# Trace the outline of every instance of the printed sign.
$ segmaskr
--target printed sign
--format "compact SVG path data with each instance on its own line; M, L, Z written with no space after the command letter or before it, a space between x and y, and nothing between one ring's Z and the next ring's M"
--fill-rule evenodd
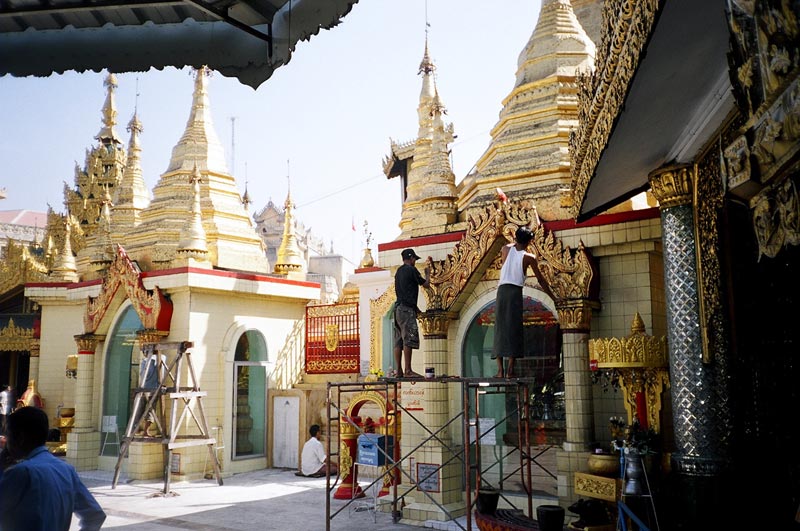
M436 464L422 463L417 463L417 488L422 491L431 492L440 492L440 466Z
M479 445L496 445L496 433L495 426L496 420L491 417L487 418L479 418L477 425L479 441ZM476 437L476 423L474 418L470 420L470 425L468 435L468 442L473 443Z

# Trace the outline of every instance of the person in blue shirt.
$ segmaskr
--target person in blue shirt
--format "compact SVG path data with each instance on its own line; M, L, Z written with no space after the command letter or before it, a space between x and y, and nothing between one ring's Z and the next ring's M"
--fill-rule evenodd
M0 474L0 531L69 531L73 513L78 517L81 530L91 531L100 529L106 518L106 514L80 479L76 471L71 465L52 455L45 446L49 425L47 415L43 410L33 407L22 407L13 412L7 419L7 432L5 444L0 461L3 470Z

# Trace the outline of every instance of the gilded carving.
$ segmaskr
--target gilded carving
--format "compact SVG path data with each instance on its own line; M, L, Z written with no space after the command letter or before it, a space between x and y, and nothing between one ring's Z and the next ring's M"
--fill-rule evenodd
M758 197L753 210L753 224L758 242L759 256L775 257L784 246L800 244L800 203L794 181L787 178L783 183L771 189Z
M724 150L724 157L726 165L727 188L732 189L750 181L751 176L750 153L746 138L743 134Z
M370 370L376 370L382 366L381 354L383 350L382 320L394 303L396 299L394 285L393 281L379 297L370 300Z
M79 353L88 354L94 354L96 350L97 344L101 336L99 336L89 333L74 336L78 349Z
M575 494L602 499L607 501L616 502L621 492L621 480L617 479L576 472L574 479Z
M428 310L448 310L476 272L484 262L484 258L501 235L508 221L509 207L503 206L489 205L469 215L467 229L463 237L455 246L452 254L449 254L445 260L437 262L430 261L431 275L431 287L425 291ZM514 205L514 214L521 214L519 205Z
M631 81L640 61L642 52L650 37L661 2L657 0L608 0L603 3L603 27L601 44L596 48L595 71L578 77L578 130L570 135L570 149L573 180L572 184L573 212L577 213L582 205L589 183L610 136L614 124L621 111Z
M477 282L498 261L493 250L499 250L500 245L513 240L514 233L519 226L529 226L533 227L534 237L530 245L537 259L534 272L540 284L564 310L564 317L577 328L588 328L592 308L572 307L566 302L596 298L598 280L595 263L582 243L574 251L540 223L535 207L528 201L509 201L505 199L490 205L470 216L467 230L461 240L455 245L454 252L441 262L431 262L431 288L425 291L428 299L428 311L455 311L454 304L470 282Z
M359 372L360 367L357 360L347 359L326 359L322 360L307 360L307 372L312 373L324 373Z
M722 306L722 275L720 267L720 243L719 228L724 207L724 196L727 182L728 189L750 183L741 188L752 187L754 182L750 173L749 150L745 136L739 134L742 119L738 118L728 125L719 140L719 146L729 145L723 152L725 164L721 164L719 149L713 146L699 159L695 181L694 200L695 239L697 256L698 288L704 363L711 363L712 355L723 356L727 351L727 335L725 331L725 319ZM740 174L736 173L737 167L733 160L740 160L747 168L742 167Z
M101 293L95 298L89 297L86 311L84 315L84 328L87 333L93 333L98 327L110 306L117 291L122 287L130 300L145 329L164 330L169 330L172 311L172 303L166 299L160 289L148 290L144 287L141 277L141 273L129 258L123 248L118 245L115 259L111 265L102 286Z
M0 261L0 293L6 293L13 288L20 285L31 282L46 282L48 269L46 265L32 253L26 245L19 244L10 239L4 251L4 259Z
M651 173L649 177L651 188L653 194L659 202L661 208L667 208L682 205L691 204L693 193L692 183L694 170L691 166L685 165L679 165L677 166L669 166L661 168Z
M347 442L343 440L340 442L339 461L340 477L346 478L350 475L353 464L353 458L350 452Z
M590 339L588 347L590 363L595 370L612 370L623 392L624 402L628 415L629 422L638 416L637 394L642 393L645 399L648 425L656 431L660 431L661 396L663 389L670 386L669 375L667 369L669 365L666 337L662 336L658 337L646 335L643 321L637 311L634 317L631 328L631 333L628 337Z
M9 318L8 325L0 330L0 351L30 351L32 343L34 340L34 329L20 327L15 324L13 318ZM37 341L37 348L38 346L38 338ZM37 354L38 356L38 347Z
M358 303L340 303L336 304L314 305L307 307L307 313L308 317L328 317L348 315L357 315L358 311Z
M586 332L590 330L592 307L588 301L580 300L558 302L560 301L556 301L557 310L559 318L559 325L563 331Z
M450 322L456 318L456 314L450 312L434 311L427 311L419 316L419 320L424 338L436 338L434 337L446 338Z
M598 280L595 263L582 243L574 250L567 246L550 231L546 231L543 225L539 224L534 230L534 236L531 245L537 258L537 268L536 275L544 289L549 291L556 302L577 299L595 299L598 286Z

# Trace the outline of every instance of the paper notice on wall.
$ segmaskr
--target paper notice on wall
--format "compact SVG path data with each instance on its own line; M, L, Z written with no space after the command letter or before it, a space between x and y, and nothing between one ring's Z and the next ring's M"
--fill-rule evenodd
M496 438L495 424L496 422L494 418L478 418L477 423L475 418L470 419L470 425L468 437L470 444L474 443L475 439L478 438L480 445L497 445ZM478 430L478 434L476 436L476 429Z

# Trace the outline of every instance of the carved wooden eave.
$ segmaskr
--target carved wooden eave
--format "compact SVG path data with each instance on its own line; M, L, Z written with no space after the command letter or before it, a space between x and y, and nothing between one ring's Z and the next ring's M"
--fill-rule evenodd
M733 91L743 122L734 137L721 146L723 156L722 177L726 190L749 203L760 256L775 257L782 248L788 245L800 245L800 205L795 183L789 176L795 175L800 155L800 50L800 9L796 4L760 2L731 2L729 21L731 48L729 54Z
M578 129L570 137L570 149L572 177L573 214L577 217L596 167L607 144L621 111L631 83L654 25L660 2L656 0L606 0L604 6L602 40L595 59L595 72L578 76Z
M531 243L534 253L537 258L537 268L536 275L543 287L549 291L551 296L557 303L572 300L578 300L597 301L599 296L599 277L596 262L581 241L577 249L572 249L566 245L550 231L546 230L543 224L539 224L534 230L534 237Z
M599 278L594 260L582 244L574 251L540 223L534 205L528 201L497 201L469 217L465 234L445 260L430 263L431 271L430 288L425 291L429 310L458 313L476 284L483 278L486 271L496 259L502 245L513 242L516 229L522 226L532 226L534 231L531 247L537 259L537 266L534 271L540 284L554 299L557 304L573 300L596 300L599 287Z
M0 330L0 351L17 351L30 352L32 344L35 339L35 329L19 327L14 323L13 319L9 319L8 325Z
M125 251L121 246L117 244L117 252L102 286L100 294L96 297L89 299L84 317L85 334L92 334L96 332L103 318L112 304L119 289L123 288L126 296L131 302L145 329L165 332L169 331L173 309L172 303L164 295L158 287L148 290L144 287L141 276L141 272L130 259Z
M47 268L45 264L30 253L27 247L17 243L10 239L5 250L5 257L0 263L0 294L5 294L17 287L22 286L26 283L31 282L45 282L48 280L47 275Z

